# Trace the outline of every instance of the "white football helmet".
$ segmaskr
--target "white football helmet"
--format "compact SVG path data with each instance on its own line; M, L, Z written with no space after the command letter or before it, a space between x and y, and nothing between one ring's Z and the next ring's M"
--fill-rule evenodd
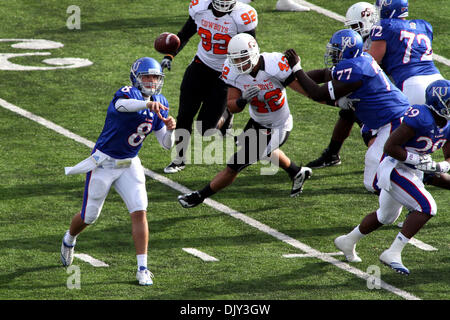
M241 33L234 36L229 42L227 52L228 50L227 57L230 65L240 74L247 74L251 72L256 64L258 63L260 55L259 47L254 37L249 34L245 33Z
M220 12L227 13L232 11L236 4L237 0L212 0L212 5L215 10Z
M346 14L345 21L344 25L352 29L360 34L364 38L368 36L371 30L373 24L378 20L377 16L377 12L374 5L367 2L358 2L349 7Z

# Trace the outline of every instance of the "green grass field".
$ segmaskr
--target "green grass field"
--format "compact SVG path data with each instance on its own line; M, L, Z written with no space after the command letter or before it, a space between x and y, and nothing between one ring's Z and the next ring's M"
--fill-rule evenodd
M89 155L90 149L84 145L4 108L0 110L0 300L364 300L406 300L400 291L423 300L446 300L450 298L450 224L448 191L429 186L438 206L438 214L415 237L439 250L427 252L409 244L404 250L403 261L411 271L410 277L400 276L377 261L380 253L390 245L399 230L396 226L386 226L361 241L356 248L364 262L350 265L351 270L367 273L374 267L379 268L381 281L399 290L369 289L367 281L331 263L317 257L285 258L284 254L305 254L293 242L302 244L321 253L337 252L332 239L351 230L368 213L378 209L378 198L366 192L363 183L363 165L366 148L356 126L341 150L342 165L314 171L301 196L293 199L289 197L291 182L282 170L274 175L259 175L264 164L254 165L244 170L233 185L211 198L277 231L285 241L205 204L189 210L181 208L176 199L180 192L147 176L149 230L149 268L155 275L153 287L139 287L135 279L136 262L129 215L119 195L111 190L99 219L79 236L76 251L106 262L110 267L95 267L79 259L73 261L80 271L80 289L71 289L66 285L70 276L59 260L60 241L72 218L81 208L84 186L84 175L64 176L64 167L73 165ZM11 41L0 41L0 53L49 52L48 56L23 56L9 60L19 65L49 67L41 61L48 58L83 58L94 62L91 66L73 69L18 71L0 70L0 99L48 120L94 143L102 129L107 106L117 88L129 84L130 65L137 57L150 56L159 60L163 57L153 49L153 39L163 31L178 33L188 16L188 0L119 1L12 0L0 2L2 17L0 39L44 39L64 43L62 48L39 50L13 48ZM343 27L342 23L313 11L306 13L274 12L276 0L254 0L259 16L257 36L261 50L282 52L292 46L300 54L304 70L322 68L325 46L333 32ZM288 98L295 125L288 141L281 149L299 164L315 159L327 145L338 114L338 109L318 104L288 89ZM165 175L162 170L171 160L171 152L163 150L153 136L149 136L140 153L143 166L192 190L203 187L224 165L191 165L177 175ZM448 30L450 5L447 0L410 0L410 18L426 18L434 27L434 53L450 59L450 34ZM184 71L195 53L198 42L196 35L174 60L171 72L167 72L163 91L171 106L170 115L177 116L179 88ZM315 0L310 2L342 15L354 1L348 0L335 1ZM81 29L68 30L66 22L70 15L65 11L71 5L80 6ZM217 258L217 262L205 262L181 249L195 248ZM248 111L236 115L234 128L243 128L248 119ZM435 62L444 77L450 78L450 66ZM333 256L339 262L344 262L343 256Z

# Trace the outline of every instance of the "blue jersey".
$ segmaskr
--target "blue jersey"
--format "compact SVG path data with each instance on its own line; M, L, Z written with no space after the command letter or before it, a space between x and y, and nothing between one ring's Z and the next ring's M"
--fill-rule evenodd
M423 20L382 19L379 24L373 27L371 33L371 41L386 40L386 51L382 61L383 69L393 78L396 85L402 89L405 80L413 76L424 75L429 75L439 73L438 69L436 68L432 59L432 48L433 32L432 27L427 21Z
M353 104L357 118L369 129L377 129L397 119L401 118L409 107L409 103L407 97L395 86L391 82L383 71L370 54L364 52L361 56L354 58L340 61L332 71L332 77L338 81L351 83L358 81L362 81L362 86L350 94L348 98L355 99L361 100Z
M448 120L445 127L439 128L436 124L431 111L426 105L413 105L406 114L404 118L403 123L413 128L415 132L415 136L404 145L407 150L411 150L419 154L429 154L443 147L443 146L450 138L450 124Z
M130 86L126 86L119 89L115 94L108 107L104 127L96 143L94 150L97 149L110 156L117 159L122 159L135 157L138 153L146 136L154 130L159 130L164 126L164 122L154 113L147 109L141 110L137 112L120 112L116 110L115 104L118 99L128 99L145 100L140 92L137 88ZM168 108L169 107L167 99L161 94L151 96L151 100L159 102ZM168 115L168 110L161 110L161 115L166 118Z

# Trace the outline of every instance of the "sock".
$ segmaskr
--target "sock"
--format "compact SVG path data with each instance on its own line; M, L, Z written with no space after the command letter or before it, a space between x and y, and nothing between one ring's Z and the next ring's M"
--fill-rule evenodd
M203 188L203 189L199 191L200 196L204 199L209 197L215 194L217 192L214 192L211 188L209 183L208 185Z
M140 268L142 267L147 268L147 254L139 254L141 255L137 255L137 260L138 270L142 269Z
M78 236L72 236L69 231L67 231L64 237L64 241L66 245L73 246L76 244L76 237Z
M394 252L401 253L403 249L410 239L405 237L400 231L389 249L393 251Z
M347 234L347 236L351 241L355 243L359 241L359 240L365 236L365 235L361 233L359 229L359 225L355 227L351 232Z
M342 142L334 140L330 140L329 146L328 147L329 153L333 155L338 154L343 144Z
M293 179L297 173L301 170L301 167L298 167L292 160L291 163L289 167L284 170L287 172L291 179Z

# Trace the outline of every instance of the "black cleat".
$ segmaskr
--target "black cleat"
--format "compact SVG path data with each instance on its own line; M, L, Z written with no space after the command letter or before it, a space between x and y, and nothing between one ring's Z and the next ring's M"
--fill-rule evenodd
M191 193L178 196L178 200L182 207L187 208L191 208L196 206L204 201L204 200L200 195L198 191L196 191Z
M341 163L340 157L339 154L333 154L329 153L328 148L324 150L322 154L319 158L308 163L306 166L310 168L321 168L331 166L340 165Z
M293 182L290 197L295 197L299 195L302 191L304 183L307 179L309 179L312 174L312 170L308 167L301 167L300 171L299 171L293 179Z
M185 163L183 162L176 164L176 163L172 161L168 166L164 168L164 172L167 173L176 173L184 169L185 167Z

